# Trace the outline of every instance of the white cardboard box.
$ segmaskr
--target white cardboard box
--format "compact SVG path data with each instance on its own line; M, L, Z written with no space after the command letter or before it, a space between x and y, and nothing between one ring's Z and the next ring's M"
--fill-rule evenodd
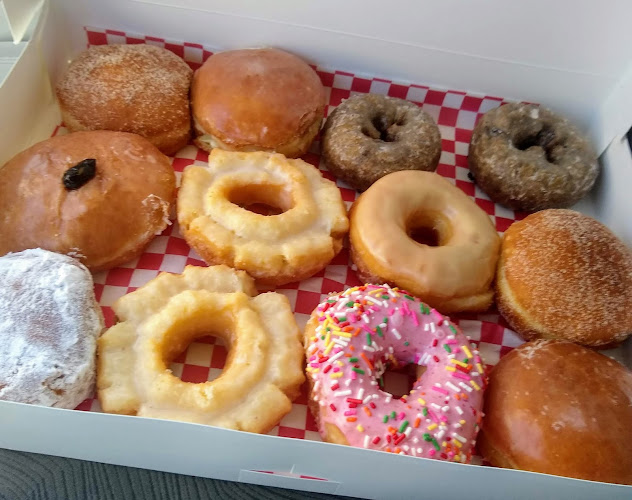
M28 2L31 8L7 9L10 23L28 42L0 90L0 164L31 144L50 136L60 117L51 88L71 58L86 47L84 26L95 26L197 43L220 49L270 45L287 48L318 65L443 88L461 89L546 104L576 120L592 137L602 156L603 172L594 192L576 208L603 221L631 246L632 242L631 202L632 158L624 135L632 125L632 3L628 0L531 0L527 2L434 0L348 1L322 0L318 2L199 0L57 0ZM394 498L462 498L464 494L480 498L632 498L632 488L525 472L457 464L308 441L245 433L192 424L40 407L0 401L0 447L172 472L352 496ZM627 366L632 366L632 342L627 341ZM273 475L256 471L289 471L293 476ZM325 481L299 478L300 474L329 479Z

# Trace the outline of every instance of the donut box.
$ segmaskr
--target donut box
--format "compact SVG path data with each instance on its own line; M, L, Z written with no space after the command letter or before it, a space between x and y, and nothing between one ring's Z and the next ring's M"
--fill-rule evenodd
M214 2L211 8L201 0L190 0L175 7L167 0L121 0L105 3L87 0L77 7L69 0L39 3L12 14L11 25L28 39L20 58L0 89L3 129L0 152L2 163L24 147L52 135L64 133L49 81L58 79L70 58L90 44L147 43L164 47L184 58L194 70L217 49L269 44L292 50L313 63L328 93L327 115L350 94L371 92L403 98L419 104L438 123L442 138L442 154L437 172L466 192L491 218L500 234L523 215L494 204L468 177L467 150L474 123L483 113L511 99L541 102L573 117L589 131L600 152L604 170L597 189L576 208L603 221L626 242L632 245L632 226L625 216L632 207L624 187L632 185L632 158L624 137L632 122L632 73L625 75L615 63L630 59L609 46L616 53L599 61L589 53L585 60L562 49L549 55L513 46L522 59L513 61L502 49L470 38L493 25L491 18L509 15L499 11L448 12L441 2L429 0L415 6L400 2L387 12L363 13L362 23L351 14L354 1L345 6L320 2L321 9L309 6L291 12L280 2L268 2L265 10L248 2ZM86 400L74 411L0 402L0 447L165 471L350 496L456 498L463 494L455 485L455 478L484 498L530 498L545 491L552 498L629 498L632 488L484 466L476 457L470 466L321 443L305 394L293 403L293 410L266 436L192 424L101 413L97 399ZM181 272L185 265L205 265L185 243L175 222L154 240L140 258L121 267L94 276L95 291L109 327L113 322L112 303L162 272ZM288 298L300 328L313 309L328 293L359 284L345 248L323 271L311 278L275 289ZM488 367L522 342L493 310L483 315L458 315L451 319L476 343ZM227 350L210 336L193 343L171 366L174 373L188 383L212 380L221 373ZM190 144L171 158L178 181L185 167L207 162L207 154ZM438 46L413 29L393 30L405 20L409 9L427 20L429 32L445 45ZM612 13L602 28L616 34L622 46L629 36ZM434 32L432 17L450 20L455 41ZM405 393L409 379L405 374L391 374L386 388ZM632 341L608 354L632 367ZM332 178L321 164L318 139L303 158ZM357 193L338 182L344 200L349 206ZM525 26L536 15L535 8L520 7ZM577 22L588 22L591 12L601 12L595 1ZM589 41L599 47L598 29ZM526 34L516 28L518 39ZM478 92L445 88L483 90Z

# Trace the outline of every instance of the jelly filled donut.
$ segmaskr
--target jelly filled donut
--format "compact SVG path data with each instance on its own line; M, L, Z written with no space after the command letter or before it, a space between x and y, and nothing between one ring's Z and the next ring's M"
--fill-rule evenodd
M438 164L441 152L441 138L439 130L431 117L418 106L411 102L381 95L365 94L354 96L341 103L328 118L323 129L322 154L328 169L336 176L357 190L364 191L378 179L391 172L402 170L417 170L434 171Z
M534 211L550 208L560 208L572 205L585 196L595 183L599 170L596 153L580 131L566 119L545 108L529 104L510 103L488 111L475 126L470 145L468 158L470 169L478 185L492 200L515 210Z
M436 173L416 171L403 171L392 173L378 180L354 202L350 213L351 225L350 232L351 256L361 280L365 282L385 282L407 289L427 303L444 313L460 311L484 311L491 305L493 298L492 282L500 246L500 239L489 217L463 192Z
M306 326L305 339L308 378L311 388L310 407L318 423L319 432L326 441L330 442L422 457L468 463L482 416L483 392L485 385L483 363L478 353L459 329L446 318L406 292L386 286L365 285L332 295L316 308ZM378 381L388 366L414 364L426 369L409 394L398 399L380 389Z

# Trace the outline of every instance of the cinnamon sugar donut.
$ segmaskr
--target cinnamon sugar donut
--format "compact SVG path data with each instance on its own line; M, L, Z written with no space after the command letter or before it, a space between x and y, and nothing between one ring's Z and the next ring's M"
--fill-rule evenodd
M401 171L392 173L378 180L354 202L350 214L351 223L350 232L351 256L361 280L370 283L388 283L406 289L443 313L462 311L484 311L491 305L493 298L492 282L500 247L500 239L489 217L462 191L436 173L417 171ZM424 233L423 242L414 241L415 234Z
M71 132L87 130L109 130L136 133L146 138L166 155L172 155L188 143L191 133L191 122L189 100L189 90L193 72L184 60L168 50L149 44L94 46L78 55L71 63L57 87L57 94L64 124Z
M470 169L478 185L492 200L515 210L530 211L571 206L585 196L594 184L599 172L599 166L595 151L580 131L566 119L545 108L530 104L510 103L488 111L477 123L472 134L468 158Z
M552 209L538 212L512 224L504 234L496 279L497 303L499 310L515 331L527 340L540 338L563 339L594 347L604 347L621 342L632 333L632 251L603 225L592 218L570 210Z
M351 97L339 105L327 119L323 130L321 147L323 158L328 169L337 177L359 191L364 191L378 179L391 172L403 170L415 170L434 171L438 164L441 152L441 137L438 127L430 116L414 103L401 99L381 95L367 94L360 94Z
M92 394L95 378L96 341L104 327L101 311L95 300L92 277L88 270L75 259L40 249L33 249L0 257L0 399L18 402L73 409Z

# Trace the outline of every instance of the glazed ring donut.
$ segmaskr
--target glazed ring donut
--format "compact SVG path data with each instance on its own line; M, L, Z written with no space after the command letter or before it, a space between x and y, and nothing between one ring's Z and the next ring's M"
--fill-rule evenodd
M594 184L599 172L599 166L595 151L580 131L567 120L542 107L529 104L510 103L488 111L475 126L470 145L468 158L470 169L478 185L492 200L515 210L526 211L536 211L548 208L559 208L573 205L587 194Z
M278 285L307 278L324 268L341 249L343 237L348 232L348 219L340 192L333 182L323 178L317 168L301 160L290 160L279 154L260 152L241 153L213 149L209 157L208 167L190 166L184 172L178 198L178 222L186 240L208 264L223 264L246 271L263 284ZM255 213L244 208L258 203L280 209L281 213L274 215Z
M484 311L491 305L493 297L492 283L500 247L500 239L489 217L463 192L436 173L413 171L403 171L390 174L379 180L355 201L350 212L351 224L350 234L351 256L361 280L365 282L392 284L406 289L443 313L463 311ZM419 235L424 236L420 242L413 240Z
M478 353L459 329L445 317L403 291L385 286L365 285L331 296L316 308L307 324L305 338L308 361L307 371L311 389L310 407L317 421L320 433L326 441L336 443L411 455L466 463L470 461L471 452L482 416L483 392L485 385L483 363ZM389 365L399 365L415 364L426 369L409 394L396 399L379 388L377 382Z
M259 433L268 432L289 411L303 381L303 354L300 342L300 334L286 297L272 292L256 296L253 280L246 273L221 266L206 268L188 266L182 275L162 274L141 288L119 299L114 305L114 311L121 322L109 329L98 342L99 356L97 379L99 401L106 412L179 420ZM230 349L226 365L221 376L213 381L198 384L183 382L171 373L167 364L185 349L192 340L210 333L223 339Z
M441 138L439 130L433 119L416 104L402 99L370 94L354 95L339 105L328 118L323 129L322 144L322 154L327 168L337 177L359 191L364 191L378 179L391 172L403 170L415 170L434 171L437 167L441 152Z

